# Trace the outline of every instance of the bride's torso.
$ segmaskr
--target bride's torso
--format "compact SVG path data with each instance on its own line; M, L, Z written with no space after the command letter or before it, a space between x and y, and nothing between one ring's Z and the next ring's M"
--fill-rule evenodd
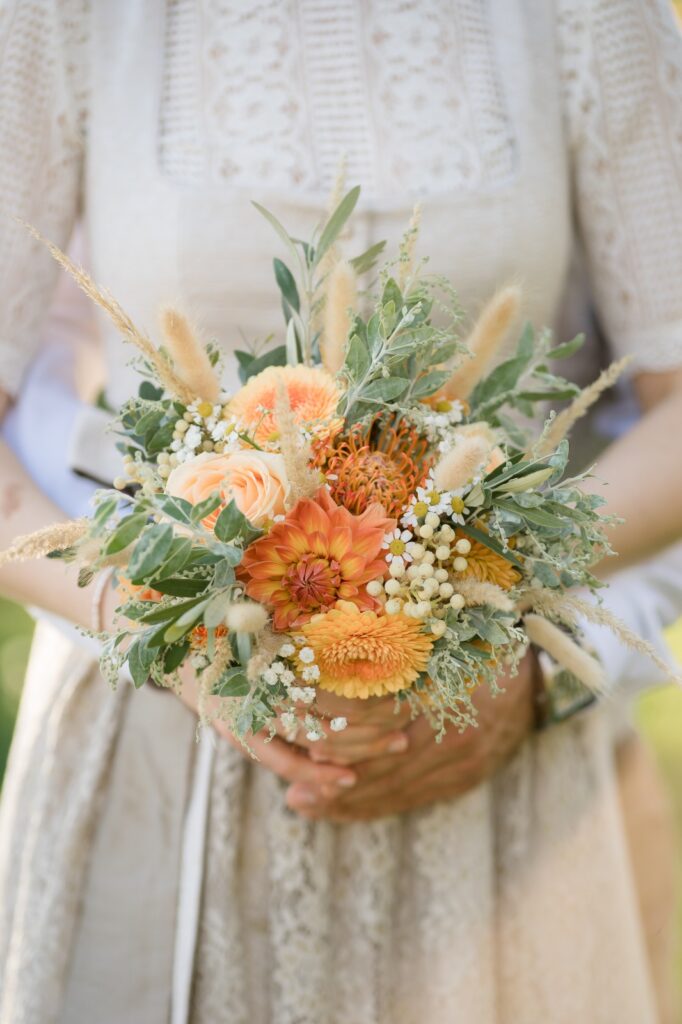
M474 308L502 282L519 277L526 286L529 316L538 324L552 320L564 284L571 245L567 159L563 135L553 6L542 0L421 0L403 4L393 0L274 0L262 3L122 0L115 4L93 4L88 70L87 152L84 212L93 272L140 325L155 333L158 307L171 301L190 311L204 331L228 351L283 329L270 255L283 255L280 241L250 203L253 198L272 209L293 233L305 238L324 210L343 157L348 185L361 183L363 192L347 246L355 253L384 238L395 251L415 201L422 202L421 253L429 255L429 270L450 277L465 308ZM102 323L109 373L108 395L115 404L126 398L134 384L127 351L108 324Z

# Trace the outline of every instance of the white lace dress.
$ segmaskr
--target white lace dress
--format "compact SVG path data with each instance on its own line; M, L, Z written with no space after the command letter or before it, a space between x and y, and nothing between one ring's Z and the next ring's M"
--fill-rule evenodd
M395 245L417 197L423 204L422 249L456 283L464 305L474 309L503 280L522 278L536 323L554 319L576 237L584 244L599 315L613 355L631 352L641 368L679 364L682 333L682 113L680 48L664 0L219 0L11 0L0 6L0 369L5 388L16 390L39 342L57 271L12 218L18 214L64 246L79 214L85 222L94 274L151 331L163 300L181 302L227 349L280 328L269 260L278 243L247 201L257 197L303 236L322 211L342 153L349 180L363 185L353 248L387 237ZM168 692L108 690L89 655L45 623L40 625L32 657L0 817L0 1020L5 1024L177 1024L537 1024L652 1024L655 1018L613 776L613 728L608 706L531 739L498 777L458 800L397 818L345 827L306 823L284 809L281 783L222 743L197 756L193 718ZM125 399L132 380L122 342L102 322L111 402Z

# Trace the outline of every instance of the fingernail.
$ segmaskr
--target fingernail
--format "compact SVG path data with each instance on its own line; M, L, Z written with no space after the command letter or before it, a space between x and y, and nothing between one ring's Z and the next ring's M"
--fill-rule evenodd
M393 739L387 748L389 753L397 753L405 751L408 746L408 738L404 735L400 735Z
M337 779L337 785L344 788L349 788L353 787L356 783L356 777L351 775L346 776L342 776Z

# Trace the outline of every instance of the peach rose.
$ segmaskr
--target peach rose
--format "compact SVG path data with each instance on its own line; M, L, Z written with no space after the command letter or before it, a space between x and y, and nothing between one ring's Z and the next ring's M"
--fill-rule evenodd
M251 450L242 450L226 454L203 453L173 469L166 483L166 491L173 496L182 498L195 505L217 492L223 497L223 507L233 499L239 509L253 525L260 526L267 520L285 512L285 505L290 489L283 458L280 454ZM218 508L203 520L203 526L212 530L222 508Z

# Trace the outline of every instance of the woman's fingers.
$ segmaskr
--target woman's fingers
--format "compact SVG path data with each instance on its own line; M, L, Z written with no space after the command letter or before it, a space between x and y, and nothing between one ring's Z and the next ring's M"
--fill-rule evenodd
M386 753L404 752L410 744L406 733L398 730L386 733L383 729L373 726L357 725L348 725L344 730L337 732L331 729L329 723L323 721L321 725L326 737L320 740L310 740L306 737L304 728L300 728L293 742L298 747L306 750L312 761L319 763L331 763L339 765L349 765L381 756ZM276 726L278 734L291 742L290 732L278 721Z
M352 787L357 779L355 772L343 766L316 764L304 753L298 750L294 746L279 738L267 739L261 735L251 737L249 745L262 765L290 783L302 784L325 793L330 796L334 795L338 790Z

